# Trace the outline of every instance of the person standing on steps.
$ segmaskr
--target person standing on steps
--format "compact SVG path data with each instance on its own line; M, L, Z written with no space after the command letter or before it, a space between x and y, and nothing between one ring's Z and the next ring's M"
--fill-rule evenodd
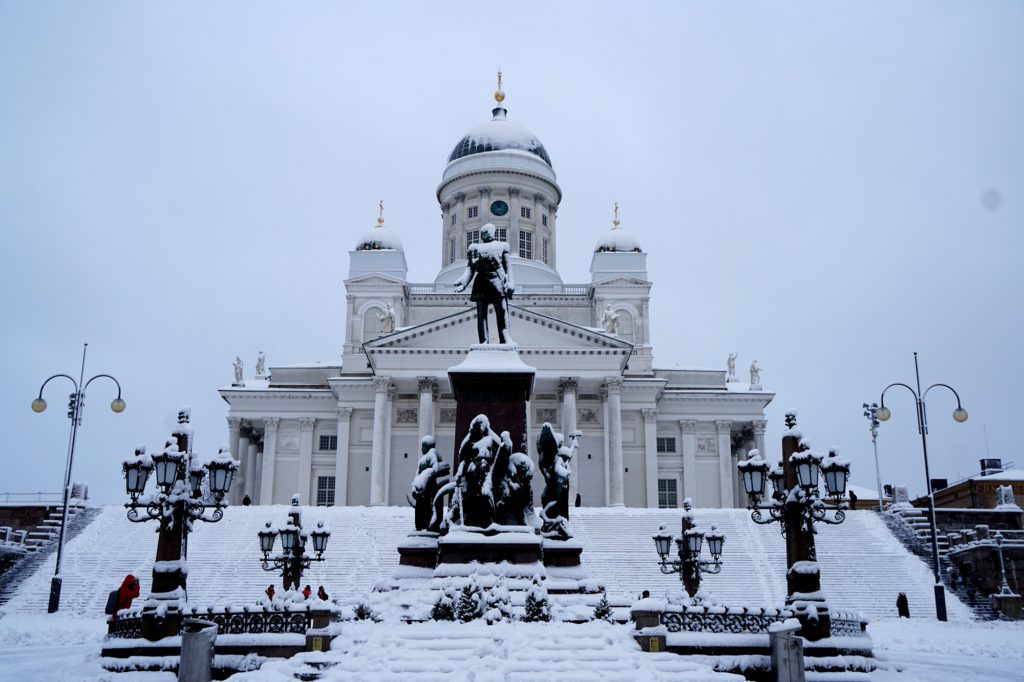
M910 618L907 595L903 592L899 592L897 599L897 607L899 618Z

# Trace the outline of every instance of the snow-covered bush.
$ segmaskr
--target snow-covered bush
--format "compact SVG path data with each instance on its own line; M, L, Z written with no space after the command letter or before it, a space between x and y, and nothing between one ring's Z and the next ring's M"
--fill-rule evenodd
M448 583L442 590L437 602L433 605L430 616L432 620L443 621L454 621L456 616L456 604L457 600L455 588Z
M603 592L600 600L595 607L593 614L593 618L596 620L612 621L612 613L611 608L605 593Z
M508 589L503 579L499 577L487 591L483 593L483 618L489 625L498 622L509 622L513 619L511 599Z
M358 603L354 609L354 618L357 620L369 620L378 621L377 614L367 605L363 603Z
M474 575L472 580L463 587L455 607L455 617L461 622L467 622L479 618L483 613L483 602L480 587Z
M524 606L524 612L523 621L528 622L547 622L551 620L551 615L548 600L547 590L541 583L539 575L535 575L527 594Z

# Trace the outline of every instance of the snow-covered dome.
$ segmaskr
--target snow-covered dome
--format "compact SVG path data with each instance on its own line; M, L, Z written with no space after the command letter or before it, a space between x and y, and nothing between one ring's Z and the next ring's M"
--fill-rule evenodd
M618 205L616 202L615 207L615 215L612 228L601 237L597 242L595 246L595 252L642 252L642 249L637 239L629 232L621 228L618 218Z
M492 120L469 131L455 146L448 159L449 163L468 156L492 151L515 150L526 152L540 158L549 167L553 168L549 155L538 138L522 126L507 119L507 110L503 104L505 94L501 89L501 76L499 72L498 89L494 94L497 104L492 111Z
M380 212L377 220L377 224L357 241L355 251L382 250L391 250L402 251L404 250L400 239L392 230L384 225L383 212L383 202L381 201L379 207Z

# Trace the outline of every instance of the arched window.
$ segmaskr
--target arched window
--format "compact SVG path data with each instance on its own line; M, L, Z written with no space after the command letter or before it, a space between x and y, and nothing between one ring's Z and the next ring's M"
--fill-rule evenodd
M624 340L635 344L635 326L633 316L628 310L622 309L618 309L616 312L618 316L618 336Z
M384 309L376 306L371 306L364 311L363 318L363 335L362 339L364 343L378 338L381 334L383 324L381 319L384 314Z

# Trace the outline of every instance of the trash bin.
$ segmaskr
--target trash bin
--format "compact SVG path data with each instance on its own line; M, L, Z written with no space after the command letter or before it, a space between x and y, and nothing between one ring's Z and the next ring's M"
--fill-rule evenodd
M181 650L178 674L178 681L183 682L210 682L212 678L212 668L214 653L214 648L218 628L216 623L199 619L186 619L182 622L181 631Z
M804 682L803 640L798 633L801 627L799 622L795 619L787 619L786 621L774 623L769 628L769 641L773 679L777 682Z

